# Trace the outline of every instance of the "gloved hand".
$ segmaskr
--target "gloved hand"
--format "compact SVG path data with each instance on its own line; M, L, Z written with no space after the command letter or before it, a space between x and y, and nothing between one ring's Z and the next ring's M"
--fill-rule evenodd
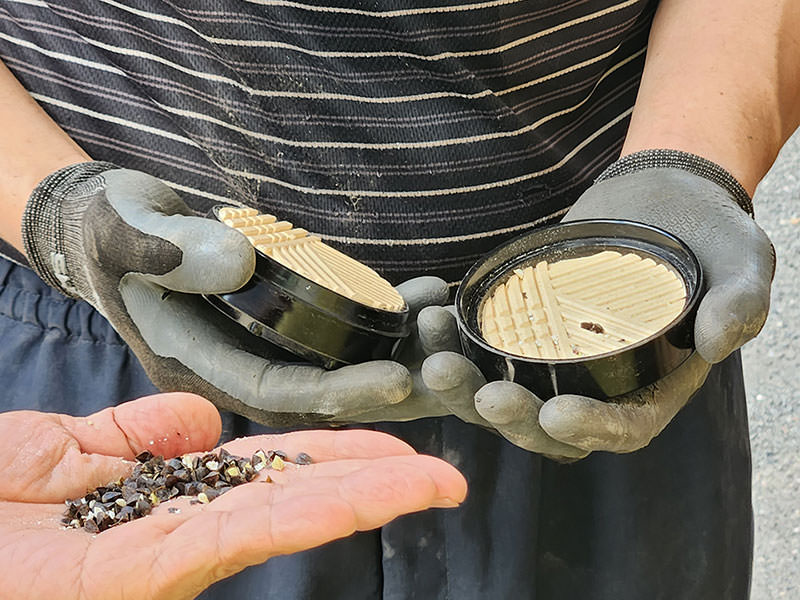
M381 410L382 419L374 418L369 413L359 416L359 421L382 420L408 420L417 418L427 411L429 416L455 415L464 421L499 433L518 446L560 460L572 460L586 456L589 452L553 439L539 426L538 415L543 402L519 385L509 382L493 382L488 384L478 368L462 354L453 307L429 305L421 310L417 319L418 332L413 344L406 347L410 355L414 383L412 395L408 400Z
M696 353L671 374L650 386L607 402L574 395L560 395L545 402L538 414L512 420L514 432L508 433L508 416L519 413L528 402L541 403L532 393L511 382L494 382L481 389L476 396L477 411L514 443L534 451L540 451L537 446L519 440L514 431L543 429L553 438L588 452L602 450L622 453L634 451L645 446L658 435L703 383L713 363L721 361L760 332L767 316L775 259L774 250L767 236L752 218L752 206L746 191L722 168L700 157L672 150L642 151L623 158L611 166L579 199L567 214L564 221L598 218L612 218L636 221L659 227L683 240L694 252L703 268L707 291L698 309L695 326Z
M330 371L297 362L294 357L235 326L197 294L229 292L242 286L253 274L255 257L251 244L241 233L215 220L196 217L170 188L151 176L97 161L70 166L47 177L31 195L23 221L23 236L30 263L46 282L67 294L87 300L106 317L132 349L157 387L165 391L192 391L212 400L218 407L276 427L323 421L352 422L367 411L371 420L387 420L396 412L384 412L406 399L415 409L401 411L408 419L440 413L443 404L419 384L420 356L409 349L410 368L418 370L414 378L405 365L390 361L375 361ZM446 301L447 285L440 279L427 277L407 282L400 290L409 305L412 321L421 307ZM408 348L416 350L421 346L412 339ZM477 385L471 384L469 399Z

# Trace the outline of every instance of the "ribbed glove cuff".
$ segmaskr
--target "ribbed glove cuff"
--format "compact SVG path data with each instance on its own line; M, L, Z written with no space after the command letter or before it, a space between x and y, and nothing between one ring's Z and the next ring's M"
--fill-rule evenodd
M726 170L720 166L702 157L686 152L670 149L648 149L624 156L612 164L596 179L595 183L618 176L624 175L650 168L678 168L704 178L722 187L741 208L751 216L754 215L752 200L741 184Z
M94 161L67 166L49 175L33 190L25 209L22 221L22 235L24 248L32 268L46 283L67 295L93 301L93 295L83 269L85 258L82 240L82 220L86 207L95 196L98 182L87 183L99 174L119 167L111 163Z

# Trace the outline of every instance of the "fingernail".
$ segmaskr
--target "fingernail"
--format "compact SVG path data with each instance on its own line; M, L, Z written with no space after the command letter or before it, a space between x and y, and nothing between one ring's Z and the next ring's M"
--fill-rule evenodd
M454 508L460 506L460 503L453 500L449 498L442 498L430 505L435 508Z

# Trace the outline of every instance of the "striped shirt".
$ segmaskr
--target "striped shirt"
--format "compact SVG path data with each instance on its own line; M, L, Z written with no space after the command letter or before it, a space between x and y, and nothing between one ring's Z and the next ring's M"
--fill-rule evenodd
M154 174L178 191L198 214L220 201L253 206L318 234L335 246L372 265L394 283L425 272L455 283L481 254L525 229L559 218L598 174L619 153L641 73L653 4L644 0L328 0L318 3L289 0L203 1L192 0L6 0L0 3L0 57L55 121L94 158Z

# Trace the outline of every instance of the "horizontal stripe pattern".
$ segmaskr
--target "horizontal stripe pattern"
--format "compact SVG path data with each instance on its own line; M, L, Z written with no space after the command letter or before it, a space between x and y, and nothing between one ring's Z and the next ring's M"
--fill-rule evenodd
M49 114L95 158L153 173L177 190L200 215L222 200L276 213L374 266L393 282L427 272L455 283L478 256L517 233L559 218L599 172L618 154L638 84L653 5L645 0L497 0L458 3L453 0L373 1L328 0L313 4L284 0L214 1L94 0L8 0L0 5L0 56Z

